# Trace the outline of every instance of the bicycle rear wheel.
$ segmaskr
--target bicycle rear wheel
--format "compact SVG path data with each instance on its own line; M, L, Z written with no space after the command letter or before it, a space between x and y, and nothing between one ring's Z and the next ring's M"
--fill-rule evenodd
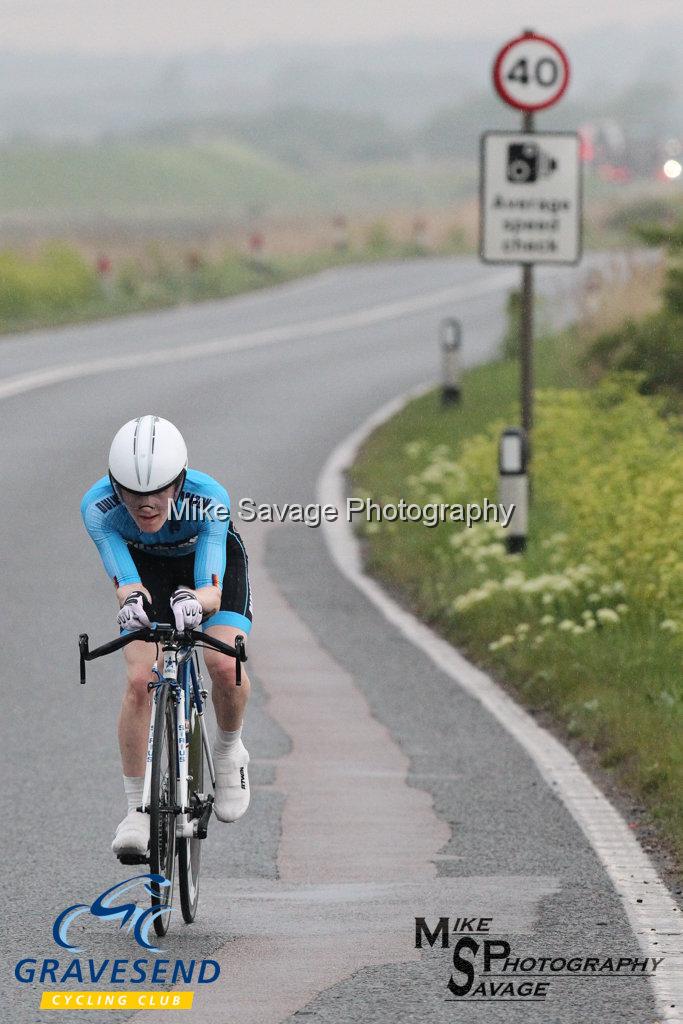
M182 916L186 923L192 923L196 916L199 894L199 881L201 857L201 839L195 837L178 839L178 853L179 891ZM188 744L188 773L191 778L189 785L189 793L204 794L204 752L199 718L193 705L190 715L191 731Z
M176 706L169 686L163 684L157 692L152 760L150 814L150 869L152 873L162 875L171 884L164 886L151 882L152 906L166 910L153 918L156 935L163 936L168 931L173 892L176 841L175 836L176 780Z

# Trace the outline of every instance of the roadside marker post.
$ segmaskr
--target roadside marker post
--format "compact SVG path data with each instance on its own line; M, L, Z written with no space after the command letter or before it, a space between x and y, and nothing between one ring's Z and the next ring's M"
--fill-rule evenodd
M501 435L499 446L499 502L506 506L514 505L514 510L505 531L505 540L507 551L511 554L523 552L526 548L528 525L529 486L528 471L528 457L529 453L527 436L524 430L519 428L507 428Z
M460 321L455 318L446 318L440 323L439 333L442 361L442 405L457 404L461 398L461 363L460 354L462 342L462 330Z

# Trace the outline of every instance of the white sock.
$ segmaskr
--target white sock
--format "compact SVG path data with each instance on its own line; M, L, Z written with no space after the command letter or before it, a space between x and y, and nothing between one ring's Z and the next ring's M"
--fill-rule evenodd
M135 810L141 805L143 793L144 777L131 777L123 775L123 779L128 805L128 812Z
M222 730L219 726L217 728L213 751L216 756L230 756L238 749L242 731L242 726L234 731L228 731Z

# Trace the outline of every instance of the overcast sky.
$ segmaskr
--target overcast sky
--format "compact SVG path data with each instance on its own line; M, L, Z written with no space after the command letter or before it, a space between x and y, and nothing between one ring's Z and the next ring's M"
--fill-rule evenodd
M162 0L0 0L0 46L4 49L52 51L177 53L206 48L239 49L262 43L335 42L393 38L403 35L436 36L491 36L503 39L527 27L563 38L585 29L615 22L636 26L653 21L674 18L683 25L680 0L526 0L518 5L506 0L387 0Z

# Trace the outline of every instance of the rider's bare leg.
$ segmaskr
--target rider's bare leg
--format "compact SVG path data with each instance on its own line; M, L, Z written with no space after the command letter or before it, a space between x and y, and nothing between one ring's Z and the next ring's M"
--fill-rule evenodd
M250 683L243 666L241 686L236 684L236 664L234 659L207 648L203 651L205 662L212 681L212 697L218 725L218 730L214 746L214 761L216 772L216 783L214 808L218 819L225 821L234 821L243 815L249 805L250 795L247 766L250 758L241 738L241 731L244 714L250 691ZM241 629L223 625L209 626L206 632L232 646Z
M242 726L245 710L250 694L250 682L243 665L241 686L236 685L236 663L234 659L205 647L203 654L206 667L212 681L212 698L217 721L219 728L225 731L236 731ZM237 636L243 634L243 630L225 625L208 626L206 633L233 647Z
M124 650L126 665L126 684L118 721L118 738L124 776L143 776L145 771L146 752L151 710L151 695L147 689L147 684L152 678L152 671L157 651L153 645L139 641L129 644Z
M142 642L133 642L124 649L126 664L126 684L118 722L118 736L122 762L124 787L128 806L127 814L117 828L111 850L119 857L145 857L148 846L150 822L149 815L136 810L141 805L146 759L146 752L151 709L151 696L146 687L151 678L156 652L155 646Z

